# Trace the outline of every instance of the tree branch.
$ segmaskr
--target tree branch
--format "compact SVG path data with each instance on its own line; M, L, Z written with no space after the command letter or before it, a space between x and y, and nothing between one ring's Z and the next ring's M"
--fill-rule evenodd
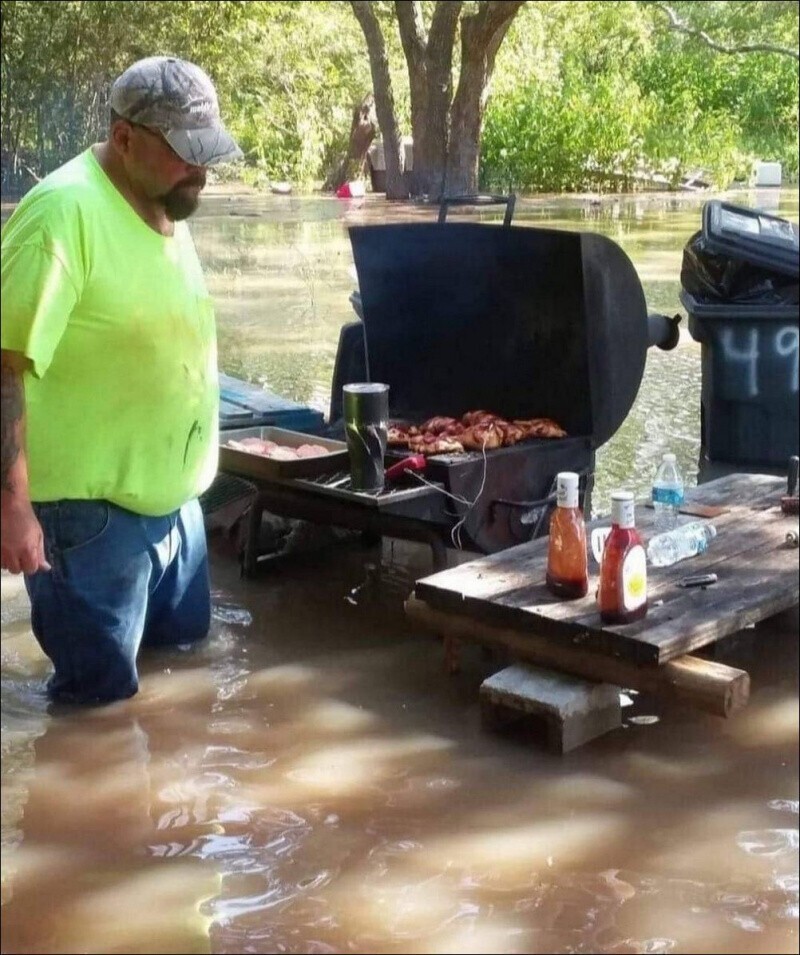
M426 50L428 41L425 29L420 0L395 0L395 7L402 44L409 66L420 71L424 71Z
M788 56L796 60L800 60L800 54L796 50L769 43L751 43L733 46L720 43L714 40L705 32L697 28L692 27L678 17L677 13L666 4L657 2L647 4L656 8L666 15L670 22L670 29L683 34L699 39L712 49L718 52L726 54L741 54L757 52L773 53Z
M444 48L452 50L459 18L463 4L463 0L441 0L437 4L432 18L429 42L429 50L435 48Z
M488 43L498 30L509 25L525 2L525 0L482 0L479 11L476 15L478 28Z

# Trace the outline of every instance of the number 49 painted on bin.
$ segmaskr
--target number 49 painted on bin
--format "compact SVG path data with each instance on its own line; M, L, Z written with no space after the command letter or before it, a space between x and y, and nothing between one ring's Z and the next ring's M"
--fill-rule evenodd
M729 328L722 331L721 340L727 359L732 362L743 362L747 367L747 377L749 396L755 397L759 394L758 367L760 330L754 328L749 331L749 347L743 348L738 345L733 329ZM800 348L800 335L797 327L787 326L776 332L772 340L772 346L779 357L794 358L789 364L789 377L788 386L792 393L798 393L798 352Z

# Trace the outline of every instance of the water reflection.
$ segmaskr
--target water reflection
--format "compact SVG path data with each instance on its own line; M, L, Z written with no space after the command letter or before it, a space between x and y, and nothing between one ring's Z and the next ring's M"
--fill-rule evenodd
M185 821L177 841L166 846L162 832L165 806L175 801L170 787L159 790L159 772L163 770L151 750L153 738L160 748L170 737L170 728L141 715L108 712L100 714L61 714L48 721L44 731L33 743L32 763L35 767L28 782L23 814L25 835L14 855L11 891L4 907L3 952L124 952L178 953L208 951L208 919L198 911L204 900L216 895L220 886L213 867L204 867L191 853L191 842L201 837L208 825L199 821L190 827ZM154 871L150 856L186 856Z
M443 677L440 645L407 628L399 585L354 608L341 598L364 575L365 556L345 549L335 559L243 582L230 562L214 564L216 618L212 638L195 654L159 654L144 661L141 694L117 708L55 718L13 692L43 672L21 607L9 639L14 655L5 660L4 720L16 715L17 736L4 745L4 784L17 785L18 805L2 807L18 836L3 852L7 892L0 925L3 952L499 952L792 951L797 903L797 725L787 716L796 699L796 632L761 634L773 656L751 666L755 693L750 707L730 724L633 694L626 715L648 717L561 761L479 730L477 687L494 662L469 653L457 680ZM429 568L426 549L397 543L382 552L395 581L411 581Z

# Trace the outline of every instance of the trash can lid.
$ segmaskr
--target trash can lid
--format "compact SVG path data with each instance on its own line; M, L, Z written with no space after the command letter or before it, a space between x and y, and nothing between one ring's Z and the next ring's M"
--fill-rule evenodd
M800 275L800 232L797 225L787 220L756 209L734 205L720 200L712 200L704 204L702 218L703 236L707 243L709 251L722 256L747 262L775 272L796 278Z

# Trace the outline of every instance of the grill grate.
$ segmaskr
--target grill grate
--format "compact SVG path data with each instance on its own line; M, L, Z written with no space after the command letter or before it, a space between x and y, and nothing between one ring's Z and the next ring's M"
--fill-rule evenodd
M349 471L340 471L333 473L304 478L293 479L292 483L338 499L368 507L382 508L408 499L435 495L442 491L442 485L429 482L425 484L409 483L404 480L396 484L387 484L379 491L358 491L353 489Z
M313 484L319 487L324 487L330 489L334 489L349 493L367 494L372 497L379 497L384 498L393 496L400 493L401 489L388 486L384 486L380 491L355 491L352 487L352 481L349 472L340 471L332 474L322 475L312 478L306 479L306 483Z

